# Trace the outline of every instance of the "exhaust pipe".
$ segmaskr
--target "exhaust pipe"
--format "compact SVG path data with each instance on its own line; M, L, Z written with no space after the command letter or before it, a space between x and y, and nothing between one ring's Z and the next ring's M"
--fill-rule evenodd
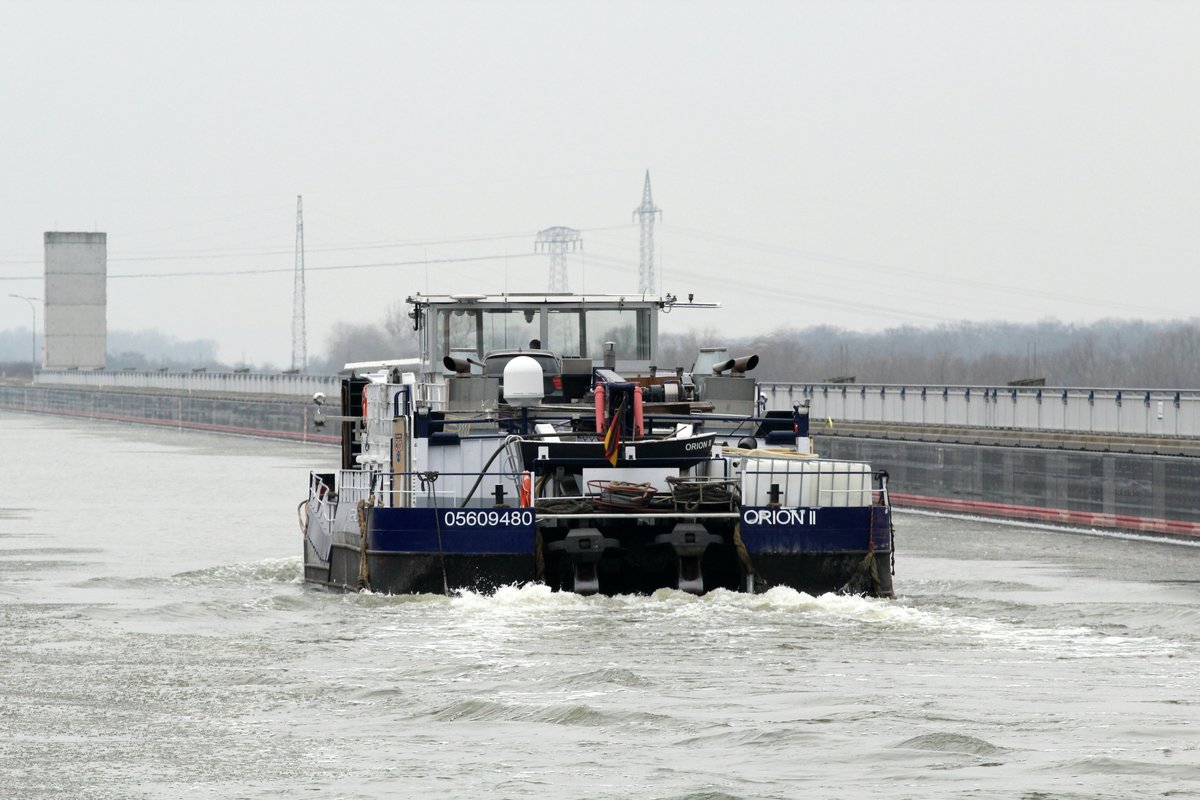
M732 359L714 364L713 369L713 375L719 375L727 370L731 370L731 375L740 375L749 370L753 370L759 364L759 356L755 354L750 356Z

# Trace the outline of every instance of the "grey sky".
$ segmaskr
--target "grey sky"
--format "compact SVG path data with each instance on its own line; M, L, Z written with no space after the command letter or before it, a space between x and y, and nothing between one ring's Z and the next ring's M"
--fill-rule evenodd
M44 230L107 230L109 246L109 327L216 339L226 360L289 361L295 196L303 193L307 242L309 351L319 353L334 322L380 320L389 304L415 291L538 291L546 289L547 260L532 255L535 231L557 224L584 229L584 254L571 260L571 289L632 292L637 286L638 229L630 220L648 167L664 218L657 231L664 290L724 303L721 312L671 315L669 328L711 327L736 335L820 323L863 329L947 321L1191 317L1196 315L1200 162L1200 3L1185 3L219 3L0 3L0 330L28 325L28 306L6 294L41 294L41 243ZM273 270L260 275L135 278L120 275ZM408 265L345 269L327 267L398 262Z

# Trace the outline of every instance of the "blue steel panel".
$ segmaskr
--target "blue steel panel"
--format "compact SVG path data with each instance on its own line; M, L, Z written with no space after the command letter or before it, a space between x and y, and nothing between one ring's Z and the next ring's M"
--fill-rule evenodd
M880 545L890 539L881 527L888 524L883 507L808 508L743 507L741 511L741 538L750 554L786 554L832 552L866 552L874 529L876 550L885 550Z
M535 547L535 514L532 509L477 509L389 508L377 507L372 509L369 519L369 550L412 553L481 554L533 554ZM439 530L442 544L439 549Z

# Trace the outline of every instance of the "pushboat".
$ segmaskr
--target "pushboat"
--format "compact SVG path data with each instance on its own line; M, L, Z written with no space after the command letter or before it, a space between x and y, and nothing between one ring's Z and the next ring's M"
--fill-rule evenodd
M730 358L719 348L704 348L690 370L657 368L658 315L675 310L715 306L665 297L557 294L417 295L407 298L419 344L419 358L346 365L337 414L317 395L314 425L341 427L341 468L310 472L307 498L300 506L305 581L328 587L396 594L490 592L501 586L541 582L558 591L612 595L674 589L699 595L716 589L756 593L778 585L813 594L836 592L893 597L893 528L886 473L863 462L825 459L812 452L805 407L769 411L751 375L759 357ZM502 374L487 374L488 355L508 352ZM561 364L559 375L547 375L546 364ZM549 384L562 390L547 398Z

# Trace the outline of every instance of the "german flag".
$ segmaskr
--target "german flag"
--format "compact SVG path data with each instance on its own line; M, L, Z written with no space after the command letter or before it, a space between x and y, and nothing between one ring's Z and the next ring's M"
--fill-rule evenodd
M617 464L619 453L621 419L624 407L624 397L615 409L604 436L604 455L614 468Z
M612 466L616 466L618 460L620 437L620 421L619 416L614 416L610 422L604 437L604 452L605 456Z

